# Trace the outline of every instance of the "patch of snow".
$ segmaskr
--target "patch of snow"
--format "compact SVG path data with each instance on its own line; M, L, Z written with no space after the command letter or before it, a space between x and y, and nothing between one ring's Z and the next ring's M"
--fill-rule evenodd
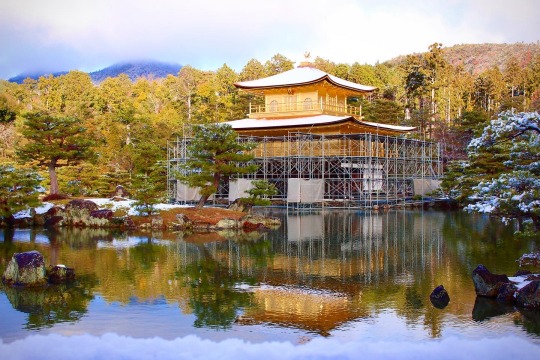
M508 277L509 280L513 282L516 286L519 291L521 289L530 283L532 281L526 279L527 276L519 276L515 277Z
M86 199L93 202L101 208L105 208L114 211L122 209L126 209L127 214L131 216L139 215L139 212L135 208L134 204L135 200L128 199L117 201L107 198L90 198ZM175 208L181 208L190 207L187 205L163 204L157 204L153 207L157 210L169 210Z
M36 214L42 214L46 213L49 209L53 207L55 205L52 203L45 202L40 206L35 208ZM19 219L25 218L29 218L31 217L30 213L30 209L26 210L24 210L16 213L15 215L14 213L14 218Z

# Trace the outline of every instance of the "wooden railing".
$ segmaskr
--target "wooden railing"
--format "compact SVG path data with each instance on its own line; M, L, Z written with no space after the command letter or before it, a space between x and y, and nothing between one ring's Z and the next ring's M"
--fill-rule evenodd
M361 106L353 106L341 104L329 103L322 101L318 102L303 102L281 103L273 102L267 105L263 104L252 105L250 102L249 112L250 117L255 118L261 117L284 116L325 114L334 115L350 115L361 119L362 113Z

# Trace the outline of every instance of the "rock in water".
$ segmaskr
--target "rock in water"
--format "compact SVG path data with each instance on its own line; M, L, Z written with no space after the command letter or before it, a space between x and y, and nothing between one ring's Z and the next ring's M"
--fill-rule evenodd
M433 291L430 295L430 300L433 305L438 308L441 309L445 308L448 304L450 300L449 296L443 285L438 285Z
M536 309L540 309L540 280L534 280L527 285L520 289L517 293L516 301L517 305L522 307Z
M73 281L75 280L75 273L73 268L70 268L63 265L57 265L49 269L48 276L48 281L53 284L58 284Z
M47 285L46 270L42 254L37 251L29 251L31 252L15 253L9 263L2 277L3 282L9 285L19 285L31 287Z
M472 277L474 284L475 290L477 295L481 296L492 297L497 297L499 290L503 284L511 282L506 275L502 275L492 274L486 267L482 265L478 265L476 269L472 273Z
M516 286L512 283L505 283L500 287L499 292L496 298L497 302L503 303L506 304L514 304L516 299L515 296L517 290L518 290Z

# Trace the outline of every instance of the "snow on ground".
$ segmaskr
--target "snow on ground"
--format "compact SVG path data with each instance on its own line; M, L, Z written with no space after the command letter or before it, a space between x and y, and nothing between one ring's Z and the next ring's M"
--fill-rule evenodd
M128 199L117 201L107 198L88 198L87 200L91 201L97 204L100 208L105 209L110 209L113 211L121 209L125 209L128 215L133 216L138 215L138 212L135 210L134 205L135 201ZM55 205L52 203L45 202L39 207L35 208L37 214L41 214L45 213ZM155 205L155 209L160 210L168 210L173 208L186 207L188 206L184 205L159 204ZM25 210L14 214L14 217L18 219L31 217L30 210Z
M525 339L513 336L475 340L453 338L416 342L383 340L379 341L338 341L333 339L317 338L306 344L298 345L286 342L249 343L239 339L230 339L219 342L204 340L193 335L172 340L158 338L144 339L127 337L109 333L101 336L86 335L64 336L56 334L46 335L34 335L9 343L3 343L0 339L0 358L14 360L33 359L66 359L75 357L79 360L92 359L158 359L162 360L173 359L231 359L236 360L257 358L258 360L273 359L417 359L436 358L440 360L473 359L517 359L524 360L540 358L540 346Z
M37 214L41 214L46 213L49 209L53 207L55 205L52 203L45 202L40 206L36 208L35 209L35 210ZM14 218L18 219L31 217L30 212L30 210L23 210L14 214Z
M128 215L133 216L138 214L134 207L135 200L127 199L118 201L107 198L88 198L90 199L85 199L93 202L97 204L101 208L111 209L113 211L121 209L126 209ZM173 208L188 207L185 205L161 204L157 204L153 207L158 210L168 210Z

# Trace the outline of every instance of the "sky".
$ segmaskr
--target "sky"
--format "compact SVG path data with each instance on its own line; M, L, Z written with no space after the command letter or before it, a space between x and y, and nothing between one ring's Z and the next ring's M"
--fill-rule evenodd
M66 71L70 70L95 71L119 62L138 60L153 60L192 66L202 70L214 70L226 64L239 72L250 59L255 58L263 63L279 52L297 63L303 60L304 52L336 62L371 64L388 60L400 55L426 51L431 44L438 42L446 46L471 43L535 43L540 40L540 3L536 0L376 0L199 0L193 1L154 0L0 0L0 80L24 73L39 71Z

